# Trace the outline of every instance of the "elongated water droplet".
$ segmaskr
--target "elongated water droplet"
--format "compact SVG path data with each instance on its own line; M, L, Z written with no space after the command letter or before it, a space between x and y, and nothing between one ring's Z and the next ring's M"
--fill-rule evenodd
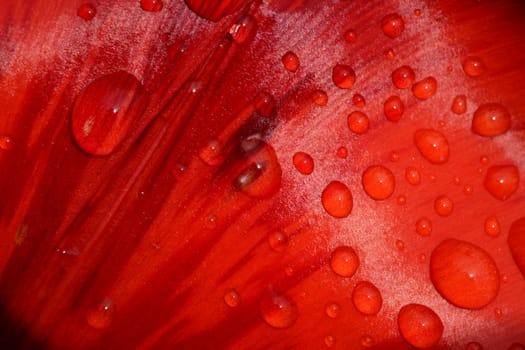
M452 103L451 110L454 113L458 115L463 114L467 111L467 99L465 95L459 95L455 96Z
M396 122L400 120L402 115L404 111L404 105L400 97L393 95L395 96L390 96L384 103L384 113L386 117L389 121Z
M377 314L380 310L383 302L381 294L377 287L373 284L367 281L360 281L354 288L352 295L352 300L354 305L358 311L366 315L373 315Z
M445 136L440 132L436 130L432 129L420 129L415 132L414 137L414 142L417 148L425 159L434 164L439 164L447 162L449 157L449 147L448 142Z
M314 169L314 161L312 157L308 154L304 152L298 152L294 154L293 159L293 163L295 167L301 174L308 175L312 173Z
M417 348L422 349L430 348L438 343L442 335L444 328L443 324L439 316L431 309L426 306L418 304L409 304L402 307L399 312L397 321L401 335L408 343Z

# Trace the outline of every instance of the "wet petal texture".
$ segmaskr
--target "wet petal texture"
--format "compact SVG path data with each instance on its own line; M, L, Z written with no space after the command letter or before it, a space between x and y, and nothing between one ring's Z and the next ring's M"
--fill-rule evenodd
M460 349L477 342L485 349L520 348L525 327L522 224L525 187L519 176L524 173L525 22L523 5L516 1L317 1L309 0L243 1L53 1L36 0L22 2L6 1L0 13L0 194L0 340L6 348L113 349L274 349L286 348L401 349L413 348ZM472 286L457 276L459 271L472 272L471 280L484 281Z

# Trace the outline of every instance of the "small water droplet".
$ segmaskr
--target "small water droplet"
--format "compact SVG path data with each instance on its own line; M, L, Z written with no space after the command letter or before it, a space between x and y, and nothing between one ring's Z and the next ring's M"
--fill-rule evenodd
M223 161L225 156L223 154L223 148L219 141L213 139L209 141L205 146L200 149L199 154L199 158L204 162L210 166L215 166L220 165Z
M426 262L427 258L425 254L423 253L419 255L418 259L421 264L427 263Z
M397 239L395 243L396 249L401 252L404 251L405 246L403 241L398 239Z
M235 43L241 45L245 44L251 41L255 37L257 30L257 23L253 17L249 15L241 15L236 23L231 26L228 33L232 38Z
M519 184L520 176L518 168L513 165L500 165L498 166L493 166L488 168L485 176L484 183L483 183L486 190L493 196L498 199L503 201L508 199L513 194L517 191Z
M405 65L400 67L396 69L392 72L392 81L395 86L400 89L404 89L408 88L412 86L415 80L415 74L410 66Z
M438 315L431 309L426 306L418 304L409 304L402 307L399 312L397 321L401 335L408 343L417 348L424 349L432 347L437 344L441 337L444 329L443 323Z
M427 236L431 234L432 230L432 224L431 220L425 217L421 217L423 218L418 219L416 223L416 231L419 235L423 236Z
M503 312L500 308L496 308L494 309L494 313L496 317L497 318L501 318L503 316Z
M366 101L364 97L360 94L357 93L353 95L352 101L355 106L361 108L365 106L366 105Z
M395 179L393 173L387 168L383 166L375 165L371 166L365 170L362 176L362 184L365 191L372 199L378 200L382 200L386 199L390 197L394 191L395 187Z
M389 156L389 160L392 162L398 162L400 159L400 157L398 153L394 151L392 151Z
M352 194L350 190L347 186L342 183L338 181L331 181L323 191L321 198L322 204L327 213L334 217L338 218L342 218L347 217L351 213L353 206L353 198Z
M421 16L421 9L418 8L414 10L414 15L418 17Z
M105 298L97 307L88 311L85 316L87 323L92 327L96 329L105 329L109 327L112 321L114 312L114 307L113 303L110 298Z
M344 277L350 277L354 275L360 263L359 259L355 251L352 247L348 246L339 246L332 252L330 260L330 265L332 270L338 275Z
M467 111L467 99L465 95L458 95L454 97L451 107L451 111L456 114L458 115L463 114Z
M385 16L381 21L381 26L384 34L391 38L395 38L401 35L404 30L405 23L403 19L400 15L396 13L392 13Z
M441 164L447 162L449 157L449 147L448 142L445 136L440 132L436 130L432 129L418 129L414 134L414 142L421 155L430 162L436 164Z
M408 183L412 185L417 185L419 184L421 180L421 176L419 171L415 168L411 167L407 167L405 171L405 178Z
M265 117L273 117L276 113L276 102L273 96L265 91L261 91L255 96L254 101L254 105L258 113Z
M240 300L240 296L236 290L232 289L225 294L223 298L226 305L232 308L233 308L237 307L240 303L241 299Z
M330 303L326 306L325 311L326 315L331 318L335 319L335 318L339 317L341 310L341 308L339 304L335 303Z
M445 195L441 195L436 198L434 202L434 209L435 211L438 215L443 217L451 215L452 211L453 211L454 205L452 201L449 197Z
M298 317L298 311L296 306L288 296L270 292L263 296L259 304L260 314L265 322L272 327L282 329L291 327L296 321Z
M439 244L432 252L430 260L430 276L433 284L438 292L449 302L459 307L469 309L479 309L487 305L495 298L499 291L500 281L499 272L495 263L491 256L483 249L468 242L454 239L446 239Z
M488 156L484 155L480 157L480 163L484 165L488 164L489 161Z
M304 152L298 152L294 154L293 159L293 163L295 167L301 174L308 175L312 173L314 169L314 161L312 157L308 154Z
M335 344L335 339L332 335L328 335L324 337L324 342L326 346L326 347L330 348L334 346Z
M163 7L163 3L162 0L141 0L140 2L140 6L144 11L151 12L156 12L161 11Z
M349 29L344 33L344 37L346 41L346 42L351 43L356 41L357 36L355 30L351 29Z
M353 69L348 65L338 64L333 67L332 74L332 80L336 86L342 89L350 89L354 84L356 79L356 75Z
M348 149L346 147L342 146L340 147L339 147L337 151L337 155L338 157L343 159L347 158L348 154Z
M84 3L78 8L77 13L78 16L87 21L88 21L94 18L96 14L96 8L93 4L89 3Z
M281 60L285 68L286 69L291 72L296 72L298 69L300 64L299 59L299 58L294 52L290 51L288 51L283 55Z
M317 89L312 92L312 99L314 102L315 103L320 106L325 106L328 102L328 97L327 93L323 90Z
M506 133L511 127L511 116L507 109L502 105L498 103L487 103L479 106L474 113L472 121L472 131L480 136L489 137L497 136Z
M396 122L400 120L402 115L404 111L404 105L400 97L393 95L395 96L390 96L384 103L384 113L386 117L389 121Z
M187 170L187 166L183 164L178 163L174 165L173 174L175 177L175 178L180 180L183 176Z
M0 149L7 151L12 149L13 147L13 139L9 136L7 136L3 135L5 136L0 136Z
M406 196L402 195L399 195L397 198L397 204L401 206L405 205L406 203Z
M468 57L462 62L462 66L463 70L467 76L473 77L477 77L481 75L485 72L485 66L483 61L478 57L470 56L472 57Z
M277 230L270 232L268 235L268 241L270 246L274 251L279 252L283 252L286 248L288 244L288 237L282 232L278 230Z
M374 345L374 341L372 337L368 335L363 335L360 340L360 345L361 343L362 347L367 348L367 349L372 347Z
M363 134L367 132L369 128L369 120L368 116L364 113L360 111L353 111L348 115L347 120L349 129L353 132L357 134Z
M380 310L383 302L381 294L379 290L375 285L370 282L366 281L360 281L354 288L352 295L352 300L354 305L358 311L366 315L373 315L377 314Z
M393 49L390 48L385 51L385 55L386 59L391 61L392 60L395 58L395 54L393 50Z
M417 98L421 100L425 100L431 97L436 94L437 88L437 80L433 77L429 76L415 83L412 88L413 95Z
M490 216L485 219L484 227L485 233L489 235L489 236L496 237L500 234L501 230L499 222L496 216Z

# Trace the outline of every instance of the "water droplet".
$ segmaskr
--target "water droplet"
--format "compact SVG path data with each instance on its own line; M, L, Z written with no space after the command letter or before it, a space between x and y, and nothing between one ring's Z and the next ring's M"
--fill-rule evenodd
M503 311L499 308L495 308L494 311L496 318L501 318L503 315Z
M414 15L418 17L421 16L421 9L415 9L414 11Z
M328 102L328 97L327 93L323 90L317 89L319 90L314 90L312 94L312 99L314 102L315 103L320 106L325 106Z
M286 266L284 272L285 270L285 274L289 277L292 277L293 276L295 272L293 267L291 266Z
M366 105L366 101L364 97L360 94L357 93L353 95L352 101L355 106L361 108L365 106Z
M427 77L413 84L412 89L413 95L417 98L421 100L425 100L431 97L436 93L437 89L437 80L433 77Z
M86 313L85 318L88 324L92 327L96 329L105 329L109 327L112 321L114 312L114 307L113 303L109 298L105 298L96 308L90 310Z
M339 317L341 310L341 308L339 304L335 303L331 303L326 306L325 311L326 315L331 318L335 319L335 318Z
M416 230L419 235L423 236L427 236L431 234L432 230L432 224L431 220L425 217L423 217L416 221Z
M299 63L299 58L294 52L290 51L287 51L282 57L282 62L285 68L286 69L291 72L295 72L298 70L300 62Z
M348 149L346 147L342 146L340 147L339 147L337 151L337 155L339 158L343 158L343 159L347 158L348 154Z
M283 252L286 248L288 244L288 237L282 232L278 230L269 233L268 236L268 242L270 246L274 251L279 252Z
M507 109L502 105L498 103L489 103L480 105L474 113L472 121L472 131L480 136L491 137L503 134L511 128L511 117Z
M328 335L324 338L324 342L326 346L326 347L330 348L334 346L335 344L335 338L333 336L329 335Z
M0 136L0 149L5 150L7 151L12 149L13 147L13 141L11 137L9 136L7 136L3 135L5 136Z
M499 235L501 231L500 225L498 219L494 216L490 216L485 219L484 228L485 232L490 236L491 236L495 237Z
M402 115L404 111L404 105L400 97L398 96L390 96L384 103L384 113L386 117L389 121L396 122L400 120Z
M398 324L401 335L408 343L417 348L424 349L432 347L437 344L441 337L444 329L443 323L438 315L431 309L426 306L418 304L408 304L401 308L398 315Z
M407 167L405 171L405 178L408 183L412 185L417 185L419 184L421 180L421 176L419 171L415 168L411 167Z
M484 183L483 182L485 188L491 195L500 200L507 200L511 195L517 191L519 183L520 177L519 171L517 167L513 165L501 165L499 166L495 166L489 167L485 176Z
M467 57L462 63L463 70L465 74L471 77L477 77L481 75L485 72L485 66L481 58L477 57Z
M421 254L420 254L418 259L421 264L427 263L426 262L427 259L425 254L423 253Z
M470 342L466 345L465 350L483 350L483 348L481 344L477 342Z
M265 117L273 117L276 113L276 102L273 96L266 92L262 91L257 94L254 99L254 105L258 113Z
M392 81L395 86L400 89L404 89L408 88L412 86L415 80L415 74L411 67L406 65L400 67L396 69L392 72Z
M351 29L349 29L344 33L344 37L347 42L350 43L355 42L357 37L355 30Z
M96 14L96 8L93 4L89 3L84 3L78 8L77 13L78 16L87 21L88 21L94 18Z
M347 120L349 129L353 132L357 134L363 134L367 132L369 128L369 120L368 116L364 113L360 111L353 111L348 115Z
M233 308L237 307L240 303L240 296L236 290L232 289L225 294L223 298L226 305L232 308Z
M391 61L392 60L396 57L395 56L393 49L389 48L391 49L389 49L385 51L385 55L386 59Z
M162 0L141 0L140 3L140 7L145 11L152 12L156 12L161 11L163 7L163 3Z
M522 217L511 224L508 235L507 243L510 249L513 258L517 266L525 278L525 217Z
M480 157L480 163L484 165L488 164L489 159L488 156L484 155Z
M374 315L378 313L381 309L383 300L380 292L377 287L373 284L367 281L360 281L354 288L352 295L352 300L354 305L358 311L366 315Z
M398 239L397 241L396 239L395 246L396 244L396 249L401 252L402 251L404 251L405 246L403 241Z
M241 15L236 23L231 26L228 33L236 44L242 45L247 43L251 41L255 37L257 29L257 24L255 20L252 16L248 15Z
M135 103L142 90L142 84L132 75L123 71L119 71L99 78L90 83L76 98L71 118L71 127L74 138L79 147L87 153L97 156L103 156L111 154L124 140L133 124L142 116L147 103Z
M344 277L350 277L354 275L356 271L360 264L359 259L354 249L348 246L338 246L332 253L330 261L330 265L332 270L338 275Z
M372 199L379 200L383 200L389 198L392 194L395 188L395 179L393 174L388 168L378 165L374 165L376 166L371 166L365 170L362 176L362 184L365 191Z
M447 162L449 157L449 147L448 142L445 136L440 132L436 130L432 129L420 129L415 132L414 137L414 142L421 155L430 162L436 164L441 164Z
M458 115L463 114L467 111L467 99L465 95L459 95L455 96L452 103L451 110L454 113Z
M404 21L400 15L396 13L392 13L394 14L389 14L384 17L381 21L382 31L383 29L384 34L391 38L395 38L401 35L404 30L404 25L405 25Z
M336 86L342 89L350 89L354 84L356 79L356 75L353 69L348 65L338 64L333 67L332 74L332 80Z
M389 156L389 160L392 162L398 162L400 159L400 157L398 153L394 151L392 151Z
M467 195L471 195L473 192L473 187L469 185L465 185L463 189L463 192Z
M301 174L308 175L312 173L314 169L314 161L312 157L308 154L304 152L298 152L294 154L293 159L293 163L295 167Z
M372 337L368 335L363 335L360 340L360 344L365 348L370 348L374 345L374 341Z
M322 204L327 213L334 217L338 218L342 218L347 217L351 213L353 206L353 198L352 194L350 190L347 186L342 183L338 181L331 181L323 191L321 198Z
M430 276L433 284L438 292L449 302L459 307L469 309L479 309L487 305L495 298L498 293L500 284L499 272L495 263L491 256L484 250L477 246L467 242L454 239L446 239L439 244L433 251L430 260Z
M187 170L187 166L183 164L177 163L174 168L173 171L173 175L174 175L176 179L181 179Z
M225 156L223 153L223 148L219 141L213 139L213 140L208 141L208 143L200 149L199 154L199 158L204 162L210 166L215 166L220 165L223 161Z
M271 292L261 298L259 306L261 316L266 323L272 327L282 329L291 327L296 321L298 317L298 311L296 306L289 297Z
M405 205L406 203L406 196L402 195L399 195L397 198L397 204L401 206Z
M448 216L452 213L454 206L453 202L452 201L449 197L445 195L441 195L436 198L434 202L434 209L435 211L438 215L443 217Z

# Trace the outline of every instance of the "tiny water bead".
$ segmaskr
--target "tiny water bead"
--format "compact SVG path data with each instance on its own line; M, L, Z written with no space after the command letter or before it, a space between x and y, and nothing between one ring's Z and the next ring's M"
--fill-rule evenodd
M405 89L410 88L413 84L415 80L415 74L410 66L405 65L395 69L392 73L392 81L395 86L400 89Z
M333 347L335 344L335 337L334 337L331 335L326 335L324 339L325 346L329 348Z
M298 317L298 311L296 306L288 296L270 292L263 296L259 304L259 308L261 316L266 323L272 327L280 329L288 328L295 324Z
M338 157L343 159L347 158L348 154L348 149L346 147L342 146L338 148L336 153Z
M286 250L288 243L288 236L279 230L271 231L268 235L268 242L270 246L274 251L278 252L282 252Z
M360 94L357 93L353 95L352 99L352 103L357 107L361 108L365 106L366 105L366 101L364 97Z
M339 246L332 252L330 260L330 265L333 272L340 276L345 277L350 277L354 275L360 263L359 259L355 251L352 247L348 246Z
M336 86L342 89L350 89L354 84L356 79L356 75L353 69L348 65L338 64L333 67L332 72L332 80Z
M391 13L393 14L389 14L382 18L381 23L382 30L385 35L391 38L395 38L401 35L404 30L405 24L403 19L400 15L396 13Z
M455 114L459 115L464 114L467 110L467 99L465 95L458 95L454 97L451 107L451 111Z
M419 304L409 304L402 307L399 312L397 320L399 329L402 336L410 345L420 349L426 349L432 347L438 343L443 333L444 327L440 318L433 310L426 306Z
M408 183L412 185L418 185L421 181L421 176L419 170L413 167L407 167L405 171L405 178Z
M93 4L89 3L85 3L78 7L77 14L78 16L87 21L88 21L94 18L96 14L96 8Z
M360 281L354 288L352 295L352 300L354 305L358 311L366 315L373 315L377 314L380 310L383 302L381 294L379 290L375 285L370 282L366 281Z
M483 348L481 344L477 342L470 342L466 345L465 350L483 350Z
M449 197L445 195L441 195L436 198L434 202L434 209L435 211L438 215L443 217L451 215L452 211L453 211L454 205L452 201Z
M367 349L372 347L374 344L374 340L371 336L367 335L361 336L360 343L362 347Z
M469 309L479 309L489 304L497 296L500 285L500 281L499 272L495 262L489 254L481 248L468 242L454 239L446 239L439 244L432 252L430 260L430 276L433 284L437 291L449 302L458 307Z
M512 122L510 114L504 106L498 103L487 103L479 106L474 113L472 121L472 131L480 136L489 137L497 136L506 133L511 127Z
M295 167L300 173L304 175L308 175L312 173L314 169L314 161L312 157L308 154L304 152L298 152L294 154L293 159L293 163Z
M431 234L432 230L432 224L431 220L425 217L421 217L423 218L418 219L416 223L416 231L419 235L423 236L427 236Z
M299 59L299 58L295 53L291 51L287 51L282 57L281 60L286 70L287 70L291 72L296 72L298 69L300 64Z
M328 97L327 93L323 90L317 89L312 92L312 99L314 102L315 103L320 106L325 106L328 102Z
M236 290L232 289L225 294L223 298L226 305L232 308L233 308L237 307L240 303L241 299L240 300L240 296Z
M156 12L161 11L163 7L163 3L162 0L141 0L140 3L140 7L145 11L152 12Z
M493 196L498 199L503 201L508 199L513 194L517 191L519 184L520 176L518 168L513 165L500 165L489 167L487 170L483 184L486 190Z
M512 256L514 261L524 277L525 277L525 217L521 217L521 218L513 222L509 230L507 242Z
M271 94L264 91L261 91L255 96L254 101L254 106L257 112L261 115L268 118L274 116L276 112L276 102L274 98Z
M407 198L406 200L406 196L402 195L400 195L398 196L396 201L398 205L402 206L406 204Z
M360 111L353 111L348 115L347 120L348 126L351 131L357 134L363 134L367 132L369 128L369 120L368 116L364 113Z
M330 303L326 306L325 311L326 315L331 318L335 319L335 318L339 317L339 316L341 312L341 308L339 304L335 303Z
M393 49L389 48L391 49L389 49L385 51L385 55L386 59L391 61L392 60L395 58L395 54L393 50Z
M241 45L249 43L255 36L257 31L257 22L252 16L248 15L241 15L236 23L231 26L228 33L236 44Z
M400 97L395 95L394 95L388 98L384 103L384 113L386 117L389 121L396 122L400 120L402 115L404 111L404 105Z
M478 57L470 56L472 57L468 57L462 62L462 66L463 70L467 76L473 77L477 77L481 75L485 72L485 66L483 61Z
M0 149L7 151L12 149L13 147L13 139L9 136L7 136L3 135L5 136L0 136Z
M412 88L413 95L417 98L421 100L425 100L431 97L436 94L437 88L437 80L433 77L429 76L415 83Z
M113 153L126 137L133 124L142 116L146 103L134 103L141 92L142 86L135 76L123 71L118 72L103 76L91 82L77 97L73 109L71 120L72 133L77 144L86 153L97 156L104 156Z
M434 164L441 164L447 162L449 157L449 147L448 142L445 136L440 132L436 130L432 129L418 129L414 134L414 142L421 155L430 162Z
M104 298L104 300L96 307L92 309L88 310L85 316L86 321L91 327L99 330L108 328L111 325L114 313L114 306L112 301L108 298Z
M389 156L389 160L392 162L398 162L400 160L400 156L398 152L392 151Z
M484 230L486 234L493 237L497 237L500 234L501 230L500 225L498 219L494 216L490 216L485 219L484 226Z
M349 188L344 184L338 181L331 181L323 191L321 198L322 204L326 212L330 215L337 218L342 218L347 217L351 213L353 206L353 197L351 192Z
M404 251L405 246L403 241L398 239L395 242L396 249L401 252Z
M378 200L382 200L386 199L390 197L394 191L395 187L395 178L392 172L387 168L383 166L375 165L367 168L364 172L362 176L362 184L365 191L372 199Z
M351 29L349 29L344 33L344 37L347 42L350 43L355 42L357 37L355 30Z

